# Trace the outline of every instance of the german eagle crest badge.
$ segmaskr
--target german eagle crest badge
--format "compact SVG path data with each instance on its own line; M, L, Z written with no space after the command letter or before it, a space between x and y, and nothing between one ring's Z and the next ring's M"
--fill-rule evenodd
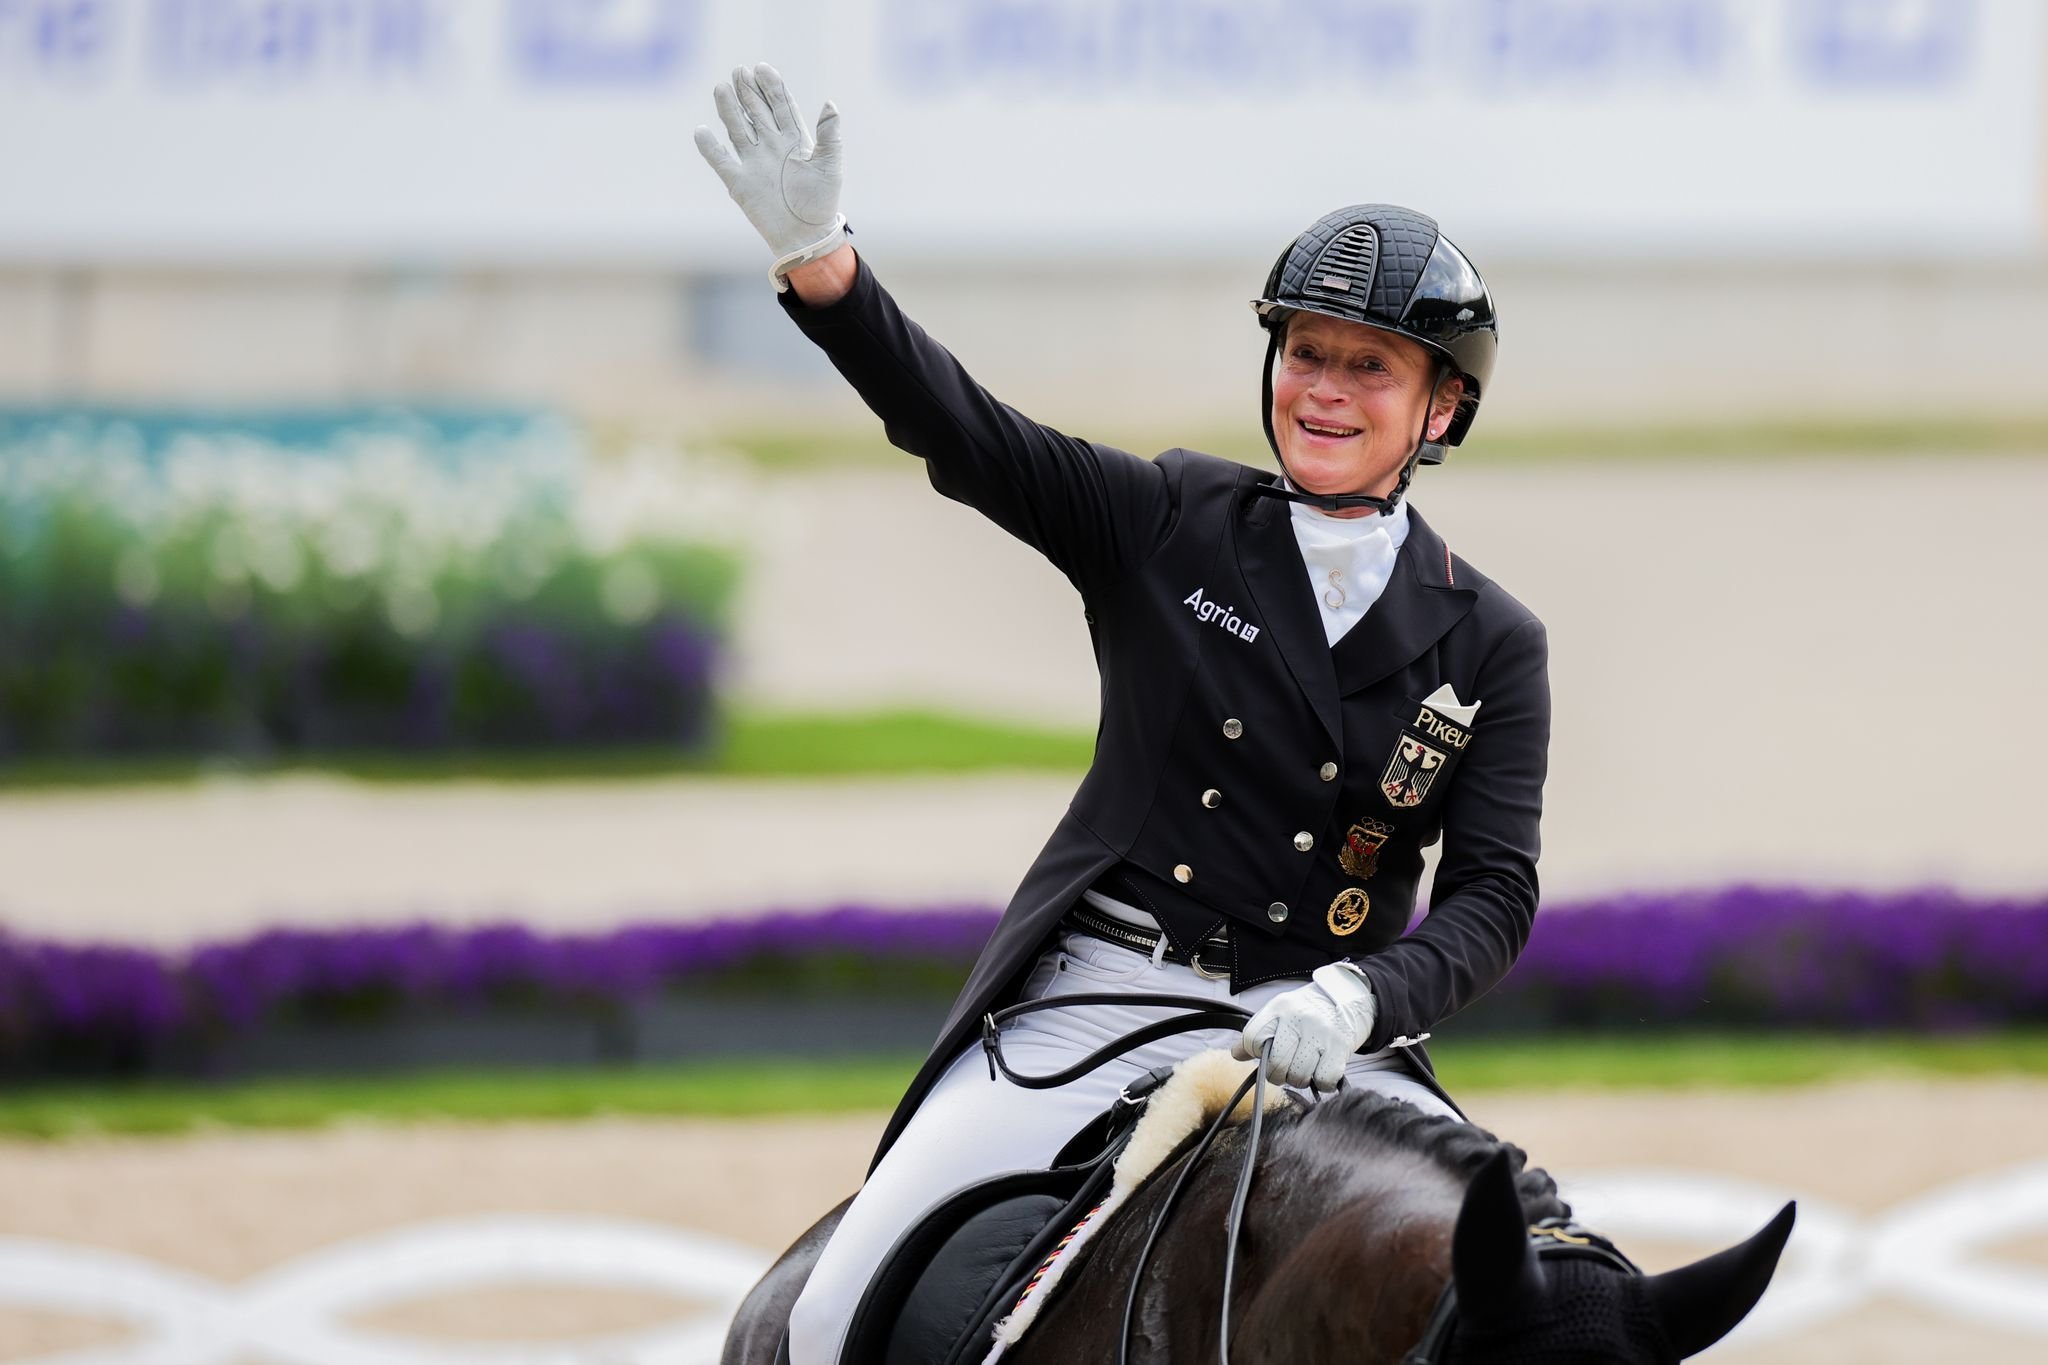
M1381 779L1381 791L1395 808L1412 808L1424 799L1435 778L1447 761L1447 754L1411 735L1405 735L1400 738Z

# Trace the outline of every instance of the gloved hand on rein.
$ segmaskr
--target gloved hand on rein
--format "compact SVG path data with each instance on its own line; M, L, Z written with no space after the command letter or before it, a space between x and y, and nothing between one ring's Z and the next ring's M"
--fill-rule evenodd
M1310 982L1272 999L1250 1019L1233 1051L1239 1059L1256 1059L1261 1045L1270 1038L1273 1044L1265 1067L1268 1082L1321 1091L1334 1090L1342 1079L1347 1061L1370 1035L1376 1016L1376 1002L1370 985L1361 973L1342 963L1330 963L1314 971Z
M714 103L732 144L729 149L707 126L695 129L696 146L777 258L770 272L778 292L787 289L787 271L830 254L846 241L846 221L839 208L844 163L836 107L828 100L818 118L815 141L775 68L765 64L735 69L731 79L714 87Z

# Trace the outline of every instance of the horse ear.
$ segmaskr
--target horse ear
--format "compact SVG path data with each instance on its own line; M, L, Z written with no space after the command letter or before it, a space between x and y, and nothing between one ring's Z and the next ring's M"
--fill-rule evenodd
M1469 1184L1457 1222L1453 1244L1453 1278L1457 1288L1459 1310L1469 1321L1508 1316L1526 1296L1541 1291L1542 1273L1528 1236L1527 1225L1506 1149L1497 1150Z
M1679 1268L1645 1279L1645 1291L1680 1359L1705 1350L1733 1329L1758 1301L1772 1277L1796 1217L1796 1203L1787 1203L1770 1222L1745 1242Z

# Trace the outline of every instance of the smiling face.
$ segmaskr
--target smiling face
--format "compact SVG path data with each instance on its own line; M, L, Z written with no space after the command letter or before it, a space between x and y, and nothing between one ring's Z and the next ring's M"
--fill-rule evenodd
M1357 493L1385 497L1392 491L1420 433L1437 365L1432 354L1411 340L1383 330L1314 313L1299 312L1288 320L1282 345L1274 361L1272 427L1289 476L1302 490L1323 495ZM1463 385L1455 377L1442 384L1429 424L1430 440L1439 439L1450 423Z

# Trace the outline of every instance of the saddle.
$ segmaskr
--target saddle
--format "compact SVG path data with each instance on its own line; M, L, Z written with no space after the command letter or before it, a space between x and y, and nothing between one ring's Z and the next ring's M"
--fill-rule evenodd
M989 1349L996 1323L1013 1307L1056 1246L1107 1193L1115 1165L1153 1094L1173 1073L1164 1066L1139 1079L1070 1139L1047 1169L1006 1173L968 1186L937 1204L899 1238L875 1274L855 1311L841 1353L842 1360L885 1365L977 1365Z

